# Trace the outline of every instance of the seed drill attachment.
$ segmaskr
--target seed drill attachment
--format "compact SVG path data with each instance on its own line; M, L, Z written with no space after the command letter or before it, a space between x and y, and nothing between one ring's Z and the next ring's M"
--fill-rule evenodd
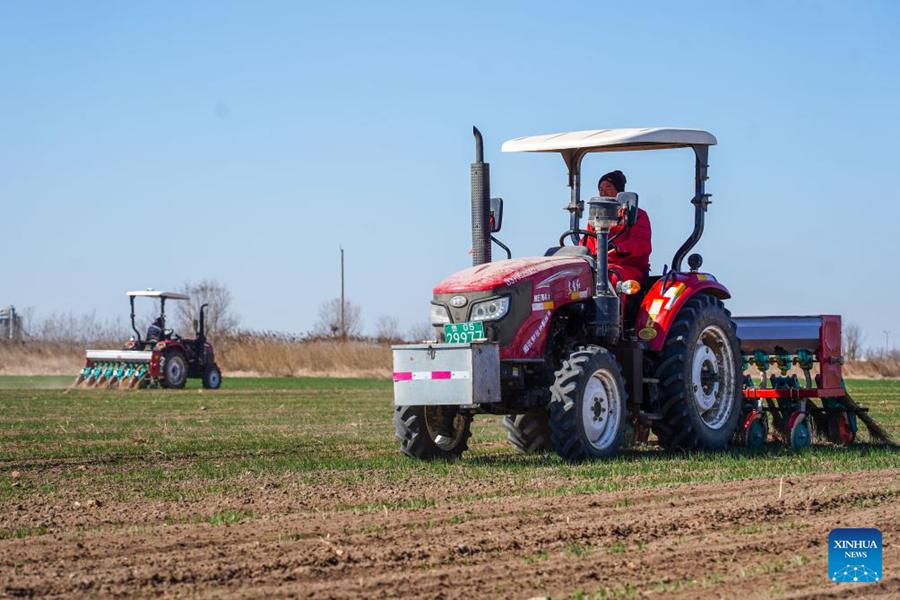
M744 412L743 429L737 433L746 446L762 446L767 436L760 442L761 431L768 431L767 415L771 415L775 437L790 446L798 449L808 446L815 434L837 445L850 445L856 440L857 419L863 421L873 442L895 445L890 435L868 415L868 410L853 401L846 389L841 370L841 318L835 315L801 317L735 317L745 370L744 381ZM758 385L749 366L755 366L759 378ZM773 366L779 371L776 375L768 372ZM802 373L803 381L796 374L797 369Z

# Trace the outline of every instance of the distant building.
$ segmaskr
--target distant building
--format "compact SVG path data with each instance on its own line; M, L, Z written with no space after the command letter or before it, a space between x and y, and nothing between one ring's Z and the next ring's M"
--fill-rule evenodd
M22 337L22 318L16 311L14 307L10 305L6 308L0 309L0 340L20 340Z

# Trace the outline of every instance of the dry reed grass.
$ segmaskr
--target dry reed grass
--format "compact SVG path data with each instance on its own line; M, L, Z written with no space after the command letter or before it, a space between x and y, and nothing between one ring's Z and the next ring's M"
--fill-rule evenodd
M69 344L57 342L5 342L0 344L0 375L74 375L84 364L84 347L76 344Z
M334 340L303 340L281 339L269 336L243 336L223 339L216 343L217 361L225 374L233 376L334 376L391 377L391 359L390 344L386 342L359 340L338 341ZM75 375L84 365L85 344L29 341L21 343L0 343L0 375ZM117 348L122 344L91 342L90 348Z
M302 341L259 336L243 336L225 340L220 346L221 356L218 360L224 372L234 374L278 376L331 375L340 376L391 377L391 353L389 343L364 340L354 340L342 341L330 339L306 340Z
M850 362L844 365L843 371L846 377L851 378L879 379L884 378L900 378L900 359L889 357L887 358L874 358Z
M217 361L227 376L335 376L390 377L391 371L390 341L358 339L345 341L260 334L244 334L216 341ZM84 343L30 341L17 343L0 343L0 375L75 375L84 363ZM848 362L844 367L845 377L870 379L900 378L900 359L889 357ZM119 343L90 342L91 348L117 348Z

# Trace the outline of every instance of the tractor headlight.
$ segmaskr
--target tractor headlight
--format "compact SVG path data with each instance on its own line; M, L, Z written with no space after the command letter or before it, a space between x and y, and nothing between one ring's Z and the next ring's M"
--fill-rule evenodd
M445 324L452 322L451 321L448 309L442 305L431 303L430 321L433 326L439 326Z
M504 296L475 303L472 307L470 317L470 321L492 321L500 319L506 315L508 311L510 302L508 296Z

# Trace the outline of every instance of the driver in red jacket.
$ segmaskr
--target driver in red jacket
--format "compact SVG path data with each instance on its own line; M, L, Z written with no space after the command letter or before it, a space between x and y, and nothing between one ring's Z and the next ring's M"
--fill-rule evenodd
M613 227L610 231L609 237L611 241L608 254L609 274L610 283L614 286L620 281L632 279L644 286L650 270L649 258L651 253L651 227L648 215L644 210L639 208L637 218L633 226L626 229L624 222ZM625 189L626 179L622 171L616 170L602 176L598 183L599 196L615 198L617 194ZM595 255L597 248L596 238L586 235L581 242ZM592 225L588 223L588 231L593 231Z

